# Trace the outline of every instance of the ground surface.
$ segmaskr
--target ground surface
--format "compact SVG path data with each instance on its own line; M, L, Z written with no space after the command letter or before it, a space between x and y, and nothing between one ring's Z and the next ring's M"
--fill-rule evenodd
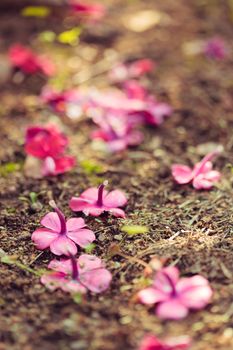
M174 114L160 128L146 130L146 140L139 148L109 157L103 156L92 149L88 135L93 126L85 121L75 125L65 119L59 121L49 109L39 104L36 97L44 82L40 77L34 77L19 83L18 77L11 77L1 86L0 129L0 158L1 162L0 197L1 250L34 269L45 268L52 255L46 252L39 256L30 238L40 219L49 210L48 201L54 197L67 215L71 215L68 205L69 198L103 179L109 179L110 188L117 187L126 191L130 202L126 208L128 224L143 224L150 228L149 234L131 237L120 233L121 221L106 217L99 219L88 219L89 226L97 232L97 246L94 252L102 257L113 274L113 283L107 292L99 296L89 296L80 304L74 303L69 296L60 291L51 294L40 283L38 277L15 266L0 265L0 349L42 350L108 350L135 349L142 336L148 332L162 336L190 335L194 342L193 350L232 350L233 285L232 276L233 254L232 225L233 219L232 160L233 135L232 96L233 86L232 57L222 62L211 62L202 57L186 56L182 49L184 42L212 37L215 33L222 35L230 45L233 33L230 11L226 2L213 1L170 0L156 1L110 1L110 13L100 28L86 29L79 45L74 47L41 43L38 39L38 34L45 30L61 31L72 26L68 19L64 20L58 8L50 20L21 18L12 7L0 12L1 47L2 57L11 43L18 41L31 45L39 51L47 52L60 66L57 82L67 88L86 80L83 85L104 87L108 85L105 74L96 75L96 62L106 67L114 56L132 59L140 57L150 57L158 63L158 68L150 77L149 88L163 100L168 101L174 108ZM208 278L214 291L213 302L203 311L192 313L184 320L179 322L162 322L154 315L153 310L134 302L134 296L141 286L142 266L118 256L110 258L109 248L113 243L118 244L124 253L148 261L153 256L166 257L169 263L176 263L183 275L199 273ZM93 160L103 167L100 173L88 175L84 167L79 166L70 173L56 178L37 180L25 178L21 169L25 156L23 149L24 133L27 124L48 122L55 119L71 138L71 153L77 155L78 160ZM224 145L224 151L214 164L223 173L222 180L211 192L197 192L189 186L178 186L174 184L170 172L171 163L178 162L194 164L211 147L211 143ZM135 12L146 9L156 9L166 14L164 22L143 33L136 33L124 28L124 20ZM26 200L32 191L38 193L43 208L35 212ZM4 166L10 162L16 163L14 171L6 171Z

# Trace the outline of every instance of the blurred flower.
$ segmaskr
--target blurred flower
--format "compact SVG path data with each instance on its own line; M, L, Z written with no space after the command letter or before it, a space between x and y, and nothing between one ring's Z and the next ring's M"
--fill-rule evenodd
M120 63L113 67L109 74L109 78L112 82L117 83L123 82L127 80L132 79L138 78L149 72L150 72L154 69L154 65L155 66L153 61L149 59L142 59L128 64Z
M172 319L176 320L181 319L187 316L189 309L193 309L196 310L204 308L209 302L212 295L212 291L207 280L203 277L199 275L196 275L192 277L183 278L179 278L179 270L175 267L169 266L171 267L166 267L157 272L154 278L152 286L142 290L138 293L138 297L141 302L149 305L158 304L156 311L157 316L163 319Z
M190 338L186 336L179 337L167 339L164 341L159 340L158 338L153 335L148 334L144 337L140 345L138 350L187 350L190 348L191 344Z
M75 166L75 158L71 156L63 155L68 145L68 138L64 134L60 132L56 126L52 125L47 126L37 126L29 127L26 132L25 152L30 155L41 160L41 176L54 175L61 174L68 171Z
M50 201L50 205L54 208L55 212L51 212L45 215L41 221L41 225L45 228L40 228L35 230L32 235L32 240L35 244L38 249L43 250L49 248L53 254L58 255L68 255L73 254L74 256L77 252L76 244L84 248L95 240L94 232L86 228L86 224L82 218L71 218L66 221L64 214L61 211L56 205L54 201Z
M136 130L130 117L129 117L123 113L113 114L115 113L109 113L105 115L97 115L92 119L98 126L99 124L100 129L94 131L91 135L92 139L102 140L106 145L108 151L113 152L118 152L124 150L129 146L133 146L137 145L141 143L143 139L143 135L140 131Z
M118 190L110 191L112 192L107 192L104 188L108 182L104 182L104 184L100 185L99 188L90 188L85 191L78 197L72 197L70 201L70 208L74 211L83 211L86 215L99 216L105 212L110 212L113 216L125 218L125 212L118 207L123 207L127 204L127 199L125 195L122 191Z
M77 89L71 89L66 91L60 92L54 90L47 86L43 88L40 98L42 102L48 104L55 112L60 113L67 115L70 119L76 120L83 116L87 110L89 106L89 99L88 94L84 92Z
M196 164L193 169L187 166L178 164L174 164L172 167L172 174L175 180L179 184L187 184L191 182L194 188L198 190L205 189L210 189L215 182L219 181L221 175L219 171L212 170L213 166L212 162L210 161L215 155L219 153L217 150L206 155L202 160L202 161Z
M216 37L215 37L211 39L207 40L203 47L204 54L209 58L215 59L218 60L222 60L228 56L228 49L225 42L222 38Z
M69 1L69 3L73 12L78 15L84 17L88 18L86 19L98 20L102 19L106 12L106 10L105 6L99 3L91 4L86 3L86 1L70 0Z
M16 68L22 70L25 74L29 74L42 73L47 76L52 76L55 72L55 67L53 63L47 58L41 55L38 55L34 53L28 48L20 44L13 44L9 50L9 58L12 65Z
M112 275L105 267L104 263L98 257L91 255L83 254L76 260L72 255L70 259L59 260L53 260L49 263L48 267L55 272L48 274L44 274L41 278L41 282L49 288L50 290L61 289L66 292L74 293L78 293L85 294L88 290L94 293L100 293L104 291L108 288L110 283L112 279Z

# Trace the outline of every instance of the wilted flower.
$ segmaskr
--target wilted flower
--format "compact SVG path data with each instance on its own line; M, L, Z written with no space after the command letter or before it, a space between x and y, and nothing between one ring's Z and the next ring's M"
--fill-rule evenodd
M179 277L179 270L175 267L169 266L171 267L166 267L157 272L154 278L152 286L142 290L138 294L139 300L144 304L152 305L155 304L159 305L155 309L157 316L163 319L172 319L176 320L181 319L187 316L189 309L197 310L205 307L209 302L212 295L212 291L207 280L203 277L199 275L196 275L192 277L182 278Z
M74 167L75 163L75 157L65 155L64 153L68 145L68 138L54 125L49 125L47 126L33 126L28 128L26 132L25 152L30 155L41 160L41 170L39 175L43 176L52 175L56 175L61 174L69 170Z
M196 164L192 170L190 167L184 165L176 164L172 166L172 174L176 182L180 184L187 184L192 182L194 188L199 190L204 189L210 189L215 182L219 181L221 175L219 171L212 170L213 166L212 162L210 161L213 157L219 153L217 150L206 155L202 160L202 161Z
M49 288L50 290L61 289L66 292L74 293L78 293L85 294L88 290L94 293L100 293L104 291L108 288L110 283L112 279L112 275L105 267L104 263L98 257L91 255L83 254L76 260L72 255L69 259L59 260L53 260L49 263L48 267L55 272L48 274L44 274L41 278L41 282Z
M9 50L9 58L12 65L16 68L22 70L25 74L29 74L42 73L47 76L52 76L55 72L55 67L53 63L47 58L41 55L38 55L28 48L20 44L13 44Z
M51 252L57 255L68 255L73 254L74 256L77 252L77 246L85 247L95 240L94 232L86 228L86 224L82 218L71 218L66 221L64 214L61 211L56 205L54 201L50 201L50 205L54 208L55 212L51 212L45 215L41 221L41 225L45 228L39 228L34 231L32 235L32 240L35 244L38 249L42 250L50 248Z
M191 344L190 338L186 336L184 336L173 338L167 339L163 341L159 339L155 336L149 334L144 337L140 345L138 350L187 350L190 348Z
M78 197L72 197L70 201L70 208L74 211L83 211L86 215L99 216L105 212L109 212L115 216L125 218L125 212L118 207L123 207L127 204L127 199L125 195L122 191L118 190L110 191L112 192L107 192L104 188L107 183L105 182L97 188L90 188L85 191Z

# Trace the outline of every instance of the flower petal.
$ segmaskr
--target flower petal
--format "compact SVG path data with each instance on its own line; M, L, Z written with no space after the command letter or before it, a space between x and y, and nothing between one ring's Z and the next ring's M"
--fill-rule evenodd
M138 293L138 297L140 301L144 304L148 304L149 305L157 303L163 301L167 300L168 296L164 293L152 287L149 287L142 290Z
M83 273L87 271L99 268L104 267L104 263L101 260L101 259L93 255L86 254L82 254L78 259L78 266L79 264L80 273Z
M126 216L125 212L121 209L119 208L112 208L107 210L109 211L109 212L116 217L118 217L125 218Z
M157 316L163 319L169 319L178 320L183 318L187 316L188 312L188 308L180 303L178 300L173 299L160 303L156 309L156 312Z
M91 243L96 239L94 232L88 229L79 229L79 230L71 232L70 230L67 234L67 235L69 238L81 247L85 247Z
M52 242L58 238L59 234L55 232L42 228L36 229L33 233L31 238L32 240L35 244L37 249L42 250L43 250L49 247Z
M55 212L51 212L47 214L46 214L41 221L41 225L42 225L49 229L53 230L54 232L59 233L61 230L61 226L59 218L57 213Z
M69 232L76 231L86 226L85 222L83 218L71 218L69 219L68 219L66 223L68 233Z
M72 240L67 237L63 235L61 235L51 243L50 248L51 252L56 255L68 255L73 254L71 255L76 255L77 251L77 249L76 245Z
M77 280L69 280L61 286L61 289L66 292L74 293L78 293L85 294L87 290L86 287L82 286Z
M118 190L115 190L110 192L105 196L104 196L103 200L104 206L112 208L121 207L125 206L127 203L127 199L125 195L122 191Z
M187 166L178 164L174 164L172 167L172 173L173 177L178 184L185 184L189 183L192 179L193 175L192 175L193 173L191 168Z
M69 204L70 208L74 211L83 211L87 209L92 208L93 206L92 202L90 200L79 197L72 197Z
M56 290L57 288L61 288L64 283L65 285L67 281L64 274L60 272L54 272L52 273L48 273L41 276L41 283L45 285L46 287L52 291Z
M48 268L58 272L61 272L65 274L68 274L72 272L72 266L71 259L63 259L59 260L53 259L53 261L52 259L48 265Z
M110 283L112 279L112 275L111 274L107 269L103 268L98 268L80 274L79 278L81 282L82 283L91 291L95 293L100 293L104 291L108 288Z
M213 293L211 288L210 288L208 280L201 276L197 275L190 278L182 278L177 284L177 291L179 294L179 301L184 305L187 307L194 309L200 309L206 306L209 302Z
M164 293L169 294L171 293L177 282L179 278L179 272L177 268L173 266L170 266L168 267L163 268L159 271L158 271L156 275L153 283L153 287Z

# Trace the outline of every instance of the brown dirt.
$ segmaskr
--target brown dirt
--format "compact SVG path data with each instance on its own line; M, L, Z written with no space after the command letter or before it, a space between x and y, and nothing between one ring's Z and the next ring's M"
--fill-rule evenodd
M121 221L108 217L87 220L90 227L97 232L97 244L94 252L106 260L113 275L113 284L107 292L99 296L88 295L81 304L75 304L69 296L60 291L50 293L40 283L37 277L13 265L0 265L1 278L0 309L0 349L23 350L85 350L108 350L135 349L143 334L150 332L162 337L187 334L193 338L193 350L232 350L233 283L232 278L233 252L232 150L233 142L232 91L233 86L232 57L222 62L210 62L202 57L188 57L183 54L182 45L187 41L209 38L216 34L222 35L230 45L233 32L228 2L183 0L143 1L120 1L109 1L110 13L102 25L85 30L79 46L70 47L59 44L43 44L38 39L38 34L46 29L60 32L73 26L72 20L65 20L57 9L50 20L22 18L10 7L0 13L0 46L4 56L9 45L16 41L20 41L52 56L59 66L59 81L65 88L74 85L76 75L90 70L95 74L96 62L103 61L107 66L109 57L113 54L129 59L140 57L150 57L158 63L158 68L150 78L149 86L160 98L171 103L176 111L159 129L145 129L146 140L139 148L106 158L92 149L88 136L92 127L86 120L76 125L54 116L48 108L40 105L36 98L44 82L40 77L31 77L20 83L12 76L1 86L0 129L0 156L1 164L0 194L1 198L0 209L1 248L8 254L34 269L45 268L53 255L47 252L39 256L30 239L31 233L39 224L39 220L49 210L48 201L54 197L67 215L71 215L68 205L69 197L107 178L112 188L116 186L126 191L130 201L126 209L129 223L148 225L150 229L149 234L127 237L120 232ZM119 244L123 252L148 262L152 256L166 257L169 263L176 263L183 275L199 273L208 278L214 291L213 301L205 310L191 314L181 322L161 321L153 314L153 310L134 302L134 296L140 288L143 268L129 260L117 257L109 258L108 251L112 243ZM80 165L70 173L56 178L37 180L24 178L21 165L25 157L23 150L24 130L28 124L45 122L52 119L61 124L71 139L71 151L80 160L93 160L104 167L100 173L88 175ZM222 181L210 192L197 192L189 186L178 186L173 183L170 172L171 163L179 162L192 164L200 159L210 142L223 145L224 151L216 162L216 168L221 169ZM129 31L122 25L122 19L132 13L145 9L156 9L167 14L167 21L141 34ZM24 198L28 198L31 191L38 193L43 208L35 212ZM85 85L108 86L106 75L102 74L88 80ZM19 169L4 174L3 167L10 162L17 163ZM173 239L168 239L179 231L179 235Z

